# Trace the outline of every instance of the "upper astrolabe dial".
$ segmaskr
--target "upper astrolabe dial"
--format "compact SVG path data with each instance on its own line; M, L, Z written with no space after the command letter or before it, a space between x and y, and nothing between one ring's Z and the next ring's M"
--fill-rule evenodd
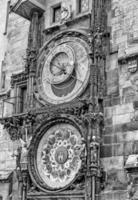
M49 56L47 61L45 70L44 79L46 78L46 80L50 82L50 84L56 85L57 84L61 84L66 81L67 81L70 76L72 73L74 68L75 60L75 56L72 48L67 45L61 45L63 46L59 46L56 48L54 50Z
M41 63L38 67L38 77L37 81L38 85L38 90L41 97L47 102L53 104L59 104L71 101L81 94L86 87L88 83L90 71L90 67L88 53L88 45L83 40L78 38L76 39L72 37L72 38L63 39L63 41L59 42L50 48L49 47L48 52L45 56L45 52L43 51L41 57L40 55L39 63ZM40 61L43 60L43 62Z

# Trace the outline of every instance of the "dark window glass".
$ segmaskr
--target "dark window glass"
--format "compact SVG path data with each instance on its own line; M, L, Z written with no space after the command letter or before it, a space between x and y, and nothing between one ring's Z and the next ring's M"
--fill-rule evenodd
M20 111L21 113L25 112L26 106L26 102L27 92L27 88L26 87L22 87L20 93Z
M2 71L1 80L1 88L4 89L5 89L5 83L6 75L5 71Z
M78 0L78 13L82 13L88 11L89 7L89 0Z
M59 22L60 22L61 18L61 5L59 5L53 8L53 21L54 23Z

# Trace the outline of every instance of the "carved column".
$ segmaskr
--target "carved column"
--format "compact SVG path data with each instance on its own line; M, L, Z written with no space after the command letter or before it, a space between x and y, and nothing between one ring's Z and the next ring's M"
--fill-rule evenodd
M23 146L20 149L18 158L17 159L19 160L17 160L19 164L18 168L19 178L19 192L20 192L19 196L21 200L26 200L27 198L27 188L28 172L27 165L28 161L27 163L28 150L27 143L24 142Z
M87 149L88 153L87 162L87 175L88 179L87 184L87 199L95 200L96 198L96 193L101 191L97 191L97 186L99 190L99 187L100 183L98 183L99 180L101 176L100 155L101 127L101 123L103 120L103 109L102 100L104 92L104 73L105 57L103 51L103 44L104 26L103 13L105 12L104 7L104 0L93 0L92 18L90 26L90 31L89 38L91 42L91 52L89 56L90 56L91 60L91 68L90 85L90 89L89 110L87 116L84 116L87 118L88 128L88 132Z
M28 46L29 46L27 50L27 65L26 70L27 70L29 74L28 87L28 108L33 108L34 104L33 101L34 85L35 77L37 62L38 43L38 19L39 13L36 11L35 10L32 14L32 18L30 26L30 32L28 40Z
M99 128L98 128L100 119L101 120L103 120L103 116L102 113L98 113L90 112L85 115L85 119L88 125L89 130L87 140L87 153L88 151L87 158L87 182L86 186L87 194L87 198L85 199L95 200L96 198L96 189L98 185L97 184L97 178L98 180L101 176L100 156L100 137L98 136L99 132Z

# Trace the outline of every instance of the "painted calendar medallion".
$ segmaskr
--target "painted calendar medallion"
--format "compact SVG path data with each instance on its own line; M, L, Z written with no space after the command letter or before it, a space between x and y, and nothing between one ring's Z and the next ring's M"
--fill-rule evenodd
M82 145L81 135L80 134L78 130L73 126L68 124L61 123L53 126L48 130L47 131L42 138L38 146L37 155L37 164L38 172L41 178L49 188L54 189L59 189L64 187L72 182L76 176L78 172L81 167L81 157L80 159L81 154L84 149L84 145Z

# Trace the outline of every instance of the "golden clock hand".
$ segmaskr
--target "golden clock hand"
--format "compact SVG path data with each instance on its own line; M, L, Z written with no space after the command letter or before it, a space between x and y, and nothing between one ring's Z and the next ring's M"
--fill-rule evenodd
M60 68L60 71L56 73L54 71L53 74L54 76L59 75L65 74L64 73L65 70L62 68L55 65L52 66L56 66L59 70Z
M83 81L82 81L74 76L68 73L66 72L68 71L64 71L63 67L62 69L57 66L57 67L63 71L65 73L63 74L68 74L69 75L73 78L77 80L83 84ZM64 65L64 67L65 67L65 66Z
M58 65L53 64L53 66L57 67L57 68L62 70L63 68L58 66Z
M59 65L61 65L59 60L57 59L58 66Z
M77 80L83 84L83 81L82 81L74 76L72 75L70 75L71 77Z
M83 81L82 81L71 74L69 74L67 71L65 72L64 73L69 75L73 78L77 80L83 84Z
M69 75L73 78L77 80L83 84L83 81L82 81L71 74L67 73L68 72L64 70L66 69L61 68L56 65L53 65L60 69L65 73L63 74L68 74ZM49 83L53 85L53 84L49 82ZM45 78L44 80L46 80Z
M52 66L56 66L54 67L60 68L60 65L58 65L52 62L51 65Z

